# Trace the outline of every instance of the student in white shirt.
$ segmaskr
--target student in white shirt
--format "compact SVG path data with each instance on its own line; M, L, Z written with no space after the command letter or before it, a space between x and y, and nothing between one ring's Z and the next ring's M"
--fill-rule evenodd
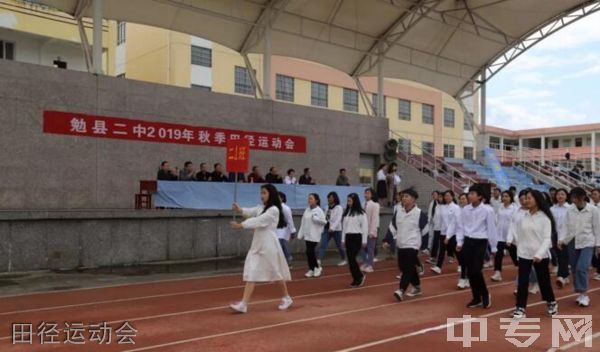
M495 215L492 208L484 204L485 191L482 186L477 184L470 187L468 196L470 204L465 207L461 212L461 216L458 222L457 241L457 252L464 251L462 254L466 263L469 281L472 292L472 299L467 305L468 308L482 307L486 309L491 308L491 296L488 291L482 271L484 259L489 241L491 247L495 249L497 240Z
M369 273L374 271L373 266L375 260L380 220L380 205L377 201L376 196L372 188L365 189L364 195L366 202L364 208L368 221L368 230L367 247L363 252L363 266L360 268L365 272Z
M466 260L463 260L462 253L457 251L456 254L459 265L458 272L459 270L460 275L457 286L460 289L470 288L470 285L467 276ZM468 193L462 193L458 199L459 210L455 214L455 234L458 229L458 221L460 221L462 210L469 204L468 199ZM454 238L456 239L456 235Z
M288 185L293 184L297 184L297 181L295 177L295 170L293 169L289 169L287 172L287 174L284 179L284 184Z
M591 200L590 204L594 205L600 212L600 188L597 188L593 189L590 196ZM595 254L592 264L595 269L596 267L596 272L594 276L594 279L600 281L600 256Z
M309 270L305 275L308 278L321 276L323 269L319 264L316 257L316 248L321 238L321 235L324 227L327 222L323 211L320 207L320 199L317 193L310 193L308 197L308 206L303 215L300 228L298 232L298 239L304 239L306 244L306 253Z
M437 196L436 203L435 207L432 213L432 217L429 218L429 225L433 232L433 239L432 241L430 257L427 262L431 264L435 264L437 262L437 258L439 254L439 249L442 223L441 222L441 212L440 210L443 203L443 196L441 192L436 192Z
M328 203L328 207L326 213L327 224L326 224L322 235L319 253L319 262L324 258L330 240L333 239L338 250L341 260L336 266L344 266L347 264L346 259L346 253L342 244L342 218L344 210L340 204L339 195L335 192L330 192L327 197Z
M407 189L403 191L403 206L396 215L395 223L398 266L402 273L399 284L399 289L394 292L395 297L400 301L404 300L404 295L411 297L422 295L419 275L417 271L418 260L418 253L421 243L424 229L427 224L427 215L418 208L416 204L418 197L418 193L412 189ZM405 292L410 284L414 288L409 292Z
M441 225L440 246L436 265L430 268L435 274L441 274L446 252L453 253L456 246L456 240L455 236L456 228L456 214L460 208L456 203L454 191L448 190L443 193L444 204L439 206L440 219Z
M293 220L292 212L290 208L286 203L287 199L286 195L282 192L278 192L281 203L282 210L286 224L286 226L280 228L278 227L276 232L282 249L287 260L289 266L291 267L292 257L287 248L287 242L291 240L294 235L295 237L296 231Z
M360 287L364 284L366 276L360 269L358 264L356 258L361 248L365 248L367 244L368 228L368 222L366 214L361 205L359 197L356 193L350 193L347 198L347 206L343 215L342 226L342 242L345 246L347 255L347 259L349 267L353 280L350 286L354 288Z
M386 205L388 195L387 194L386 169L387 164L381 164L376 175L377 184L376 188L377 190L376 195L381 205Z
M433 239L433 230L432 221L437 205L437 201L439 196L439 192L435 189L431 194L431 200L428 206L428 210L427 214L430 223L428 227L428 231L424 237L422 243L421 249L422 253L426 255L430 255Z
M519 279L515 309L513 313L513 319L526 318L525 312L527 305L529 277L533 266L537 276L542 297L547 303L547 313L552 316L558 314L558 308L552 288L549 269L550 255L550 250L552 242L552 232L556 230L552 214L541 192L534 190L529 190L526 194L528 211L518 224L516 231L517 237L513 239L517 245L519 272Z
M575 292L580 294L576 302L583 307L587 307L590 303L590 299L587 294L588 286L588 268L590 267L593 255L600 255L600 213L598 209L585 201L586 193L581 187L572 188L571 197L573 205L568 209L563 226L559 231L559 240L558 245L561 249L566 248L567 244L572 241L574 242L574 249L570 256L570 262L574 284Z
M562 288L569 283L569 253L573 251L573 244L571 243L564 249L559 249L556 236L553 236L552 241L553 247L556 254L558 267L556 283L559 288ZM554 198L555 202L551 209L557 229L561 229L564 224L567 212L570 206L567 202L569 198L569 193L566 189L556 189Z
M509 191L505 191L500 194L502 202L496 213L496 219L498 234L498 239L497 250L494 259L494 274L490 280L498 282L503 280L501 275L503 259L505 250L508 250L514 265L517 266L518 264L517 260L516 247L512 246L507 246L506 244L509 228L514 215L518 208L514 204L513 194Z
M490 200L490 204L496 213L499 210L503 202L502 201L501 191L498 187L494 187L493 189L492 187L492 196Z

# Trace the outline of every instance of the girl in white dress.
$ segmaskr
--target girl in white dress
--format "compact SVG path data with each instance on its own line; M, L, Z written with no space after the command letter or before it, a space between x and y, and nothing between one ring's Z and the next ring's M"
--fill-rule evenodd
M276 234L277 228L287 227L277 189L272 184L261 185L261 200L264 205L253 208L240 208L237 203L233 203L233 210L242 214L247 219L241 223L231 222L232 229L254 229L254 234L252 243L247 255L244 267L243 279L246 283L243 295L242 301L230 305L231 310L241 313L247 313L247 307L257 282L278 282L282 290L283 297L279 306L279 310L286 310L294 303L288 293L286 281L291 281L290 271Z

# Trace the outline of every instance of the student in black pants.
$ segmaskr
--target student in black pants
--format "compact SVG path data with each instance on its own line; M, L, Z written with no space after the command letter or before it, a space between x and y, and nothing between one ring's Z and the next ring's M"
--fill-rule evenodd
M484 203L484 188L478 184L470 187L468 197L470 204L462 209L460 219L458 223L457 240L457 246L456 251L461 252L467 269L469 281L471 287L473 298L466 306L470 308L481 307L486 308L491 308L491 296L488 291L482 271L485 254L488 246L488 240L492 247L496 247L496 222L494 210L490 205Z
M366 214L360 203L360 199L356 193L351 193L347 199L347 206L342 219L342 243L346 249L347 259L349 267L353 280L350 286L354 288L360 287L364 284L366 276L362 272L357 262L356 258L361 249L366 248L368 232L368 223Z

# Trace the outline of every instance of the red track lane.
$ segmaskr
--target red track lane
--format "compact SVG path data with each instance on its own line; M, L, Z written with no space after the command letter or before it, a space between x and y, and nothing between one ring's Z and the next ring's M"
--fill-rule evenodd
M455 265L447 265L442 276L427 274L422 285L426 295L399 303L394 300L392 293L397 287L395 262L380 262L375 273L368 275L367 286L354 290L346 289L349 279L347 268L326 267L326 276L318 279L297 280L290 283L290 290L295 299L295 306L289 312L279 312L276 308L280 294L276 285L258 286L248 315L235 315L224 307L241 296L242 288L239 276L201 278L52 293L0 298L0 306L5 314L0 313L0 325L5 327L0 335L0 351L114 351L137 350L168 351L304 351L309 348L319 350L336 351L397 337L399 339L359 349L367 351L414 350L427 346L427 350L462 350L460 343L446 341L446 317L462 317L463 313L475 316L490 315L488 331L490 342L481 347L475 341L473 350L511 350L512 346L504 338L504 330L499 329L499 317L505 317L514 305L514 267L507 265L502 283L489 283L493 297L493 306L491 310L475 309L471 310L463 307L470 297L470 291L456 291L455 286L457 277ZM135 346L113 344L101 347L88 341L85 346L62 345L13 346L6 332L10 332L10 322L37 322L43 320L61 322L119 321L128 320L138 331ZM561 314L600 314L600 283L592 282L592 307L583 310L575 306L571 297L560 301ZM550 319L543 316L545 304L528 308L528 317L542 316L542 329L549 330ZM550 345L550 337L542 335L533 350L546 350ZM558 298L572 293L570 288L555 291ZM434 327L439 329L414 336L409 334ZM589 350L575 344L568 351ZM530 297L530 304L535 304L541 298L537 295ZM296 280L301 277L303 270L296 270L293 275ZM16 313L7 313L29 308L35 311ZM62 307L73 304L77 307ZM598 336L594 342L600 343Z

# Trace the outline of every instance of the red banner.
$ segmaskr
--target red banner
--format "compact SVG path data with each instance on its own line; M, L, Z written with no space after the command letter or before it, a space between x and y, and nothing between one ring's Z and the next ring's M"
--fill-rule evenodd
M306 153L306 137L297 136L206 127L138 120L55 111L44 111L43 122L43 129L44 133L140 141L221 147L226 147L227 141L232 140L247 140L249 149L299 153Z
M238 172L244 173L248 172L249 166L249 145L248 140L243 139L239 140L231 140L227 141L226 166L226 170L229 172Z

